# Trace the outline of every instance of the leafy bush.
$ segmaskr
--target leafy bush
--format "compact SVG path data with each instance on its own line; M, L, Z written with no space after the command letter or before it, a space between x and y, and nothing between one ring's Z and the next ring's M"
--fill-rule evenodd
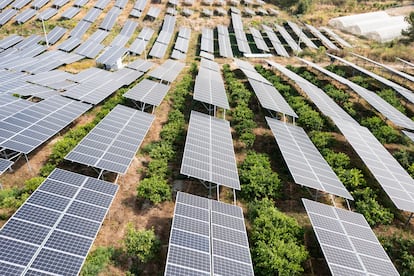
M83 266L80 275L83 276L87 276L98 275L108 264L111 260L114 253L114 248L112 247L99 247L95 249L95 250L88 254L87 258L84 265Z
M402 141L402 139L400 135L396 130L389 126L384 123L379 117L375 116L371 117L365 118L361 121L361 125L366 126L381 143L397 143Z
M396 92L390 89L383 89L377 94L386 101L393 106L398 110L404 114L406 114L406 110L396 95Z
M392 221L394 216L391 211L378 203L376 194L372 190L371 188L367 187L363 189L358 189L351 193L355 199L355 207L358 213L363 214L368 223L372 226L380 224L390 224Z
M31 193L35 191L45 179L44 177L34 177L25 181L24 186L24 192Z
M150 200L153 204L157 204L167 200L171 200L171 189L166 179L159 175L152 175L151 177L143 179L139 184L137 188L137 197Z
M303 230L299 225L295 219L287 216L273 207L273 203L267 199L262 199L264 200L251 202L248 207L249 216L252 222L251 238L253 245L251 248L252 256L256 275L301 275L304 270L302 265L307 259L309 255L303 244Z
M247 200L259 199L265 197L279 198L280 194L281 182L277 174L272 171L270 161L268 156L254 152L250 151L243 162L240 166L239 170L239 174L241 183L241 190L240 192L242 197Z
M146 263L154 258L160 249L161 243L155 234L154 229L148 230L137 230L133 228L130 224L128 227L126 236L124 242L126 249L127 254L133 257L138 259L141 263Z
M350 95L337 88L331 84L329 84L324 87L324 91L337 103L341 105L342 105L349 100Z
M382 245L387 253L393 261L394 264L401 275L405 276L414 275L414 240L410 237L405 237L397 235L391 236L380 236L378 237Z
M331 145L333 141L333 138L331 134L327 132L313 131L310 132L310 137L314 145L320 150L321 150Z

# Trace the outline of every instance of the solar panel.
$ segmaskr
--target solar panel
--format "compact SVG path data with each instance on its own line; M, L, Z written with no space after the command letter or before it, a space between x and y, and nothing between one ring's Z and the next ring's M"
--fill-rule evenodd
M11 94L5 94L0 94L0 121L24 109L28 108L34 104L33 102L21 99L17 97L12 96Z
M80 39L81 39L84 34L85 34L87 30L91 25L93 23L85 21L81 20L83 21L78 22L78 24L72 29L70 33L70 37L76 37Z
M133 69L144 73L150 70L154 65L155 64L151 62L143 59L138 59L134 61L133 62L126 65L127 68Z
M97 63L104 64L105 66L109 66L109 67L118 63L125 55L127 51L127 49L123 47L115 46L110 46L105 49L105 50L96 60Z
M58 47L58 49L66 52L70 52L71 51L75 48L80 45L82 41L80 38L76 37L71 37L61 43Z
M99 124L95 126L69 154L64 159L83 164L104 170L122 174L126 173L135 155L147 133L154 119L154 115L135 110L118 104ZM98 213L94 214L85 214L85 216L95 215L100 216L103 214Z
M236 40L239 51L243 53L251 54L251 52L247 39L245 32L244 32L242 20L240 14L234 13L232 13L231 16L232 20L232 24L235 36L236 36Z
M123 26L119 34L122 35L130 37L134 32L135 30L138 26L138 22L136 22L132 20L127 20Z
M183 53L187 53L189 45L189 40L187 39L181 38L183 37L178 37L175 43L174 48L174 49Z
M14 1L15 0L4 0L0 2L0 10L2 10L8 6L8 5Z
M37 17L38 20L48 20L57 14L58 10L57 10L54 8L47 8L47 9L40 13Z
M408 173L404 169L373 135L367 128L355 124L351 124L336 118L335 123L336 125L357 153L381 186L398 208L405 211L414 212L414 181Z
M211 53L214 53L214 36L213 29L205 28L202 29L201 44L200 49L203 51Z
M349 193L315 146L313 144L304 130L300 127L288 124L284 122L266 117L266 119L272 131L281 152L291 174L296 183L305 186L349 199L353 200L353 197Z
M212 117L198 112L192 111L191 113L187 136L184 151L182 163L180 172L185 175L193 177L216 184L240 190L240 186L235 158L234 154L233 143L230 130L230 126L228 121Z
M108 6L111 1L112 0L99 0L95 3L94 7L99 9L103 10Z
M109 32L115 24L117 20L117 17L120 15L121 11L119 8L113 7L107 14L102 22L99 26L99 28L105 30Z
M1 175L12 166L14 162L6 159L0 158L0 175Z
M288 104L283 97L275 87L250 78L249 77L249 82L253 89L262 107L267 109L273 111L279 112L293 117L298 118L297 114L294 111Z
M61 70L53 70L51 71L45 72L33 75L30 75L24 78L27 81L32 83L37 84L55 89L57 89L62 88L60 84L73 75L71 74ZM67 86L66 87L72 86L74 84L72 82L68 82ZM58 84L60 85L55 85Z
M75 7L71 7L68 9L64 11L66 12L62 13L61 17L65 19L71 19L77 15L80 11L81 9L78 7L77 7L73 6Z
M170 83L172 83L176 78L183 68L184 68L185 64L182 63L177 61L171 60L169 59L164 62L161 66L159 66L154 70L149 73L149 76L158 79L166 81Z
M35 149L89 109L92 106L70 100L60 96L51 97L18 112L0 121L0 147L22 153L27 154Z
M395 267L366 221L363 215L323 204L306 199L302 199L304 205L309 217L318 240L331 272L333 276L340 275L400 275Z
M144 75L144 73L143 72L124 67L112 73L113 80L114 79L115 79L124 86L128 86L129 85Z
M301 59L305 63L323 73L348 86L360 96L365 99L368 103L381 113L392 122L396 125L402 127L409 129L414 130L414 122L409 118L375 93L348 80L311 62ZM414 95L410 92L411 96L414 100Z
M339 48L328 38L318 30L318 29L311 25L307 24L305 24L306 26L310 31L313 35L320 39L325 46L330 49L335 50L339 50Z
M240 207L180 192L178 192L171 231L166 265L165 276L180 275L250 275L254 275L251 260L242 210ZM228 235L233 235L239 239L227 240Z
M306 44L306 46L310 48L316 49L318 48L305 34L299 26L295 23L291 21L287 21L287 23L293 31L299 38L300 41Z
M0 49L7 49L20 42L24 39L24 37L14 34L13 34L6 37L1 40L0 41Z
M25 23L26 22L35 16L37 12L33 9L27 9L16 15L15 19L16 23L21 24Z
M134 9L141 11L143 11L145 9L147 2L147 0L137 0L134 5Z
M94 67L90 67L90 68L83 70L76 74L73 74L67 77L68 80L79 83L84 83L90 81L102 79L104 80L109 78L113 78L111 72L101 69Z
M52 6L56 7L58 9L62 7L68 3L70 1L68 0L54 0L52 4Z
M340 118L343 120L354 123L354 124L358 124L353 118L338 105L327 95L319 88L295 73L287 69L281 65L277 63L267 60L267 63L281 72L295 82L312 101L322 113L334 120L334 118Z
M151 6L148 11L147 14L147 16L151 17L155 19L158 17L161 12L161 9L156 7Z
M227 27L226 27L222 25L218 25L217 28L218 34L218 38L219 52L220 56L229 58L233 58L233 52L232 54L231 44Z
M14 275L22 273L26 275L74 275L78 274L116 193L118 186L114 184L56 168L49 176L19 209L8 221L0 231L0 274L5 275ZM69 188L75 192L69 196L47 193L46 183L51 181L55 182L57 186L63 189ZM78 196L85 193L94 198L99 202L105 202L105 204L97 204ZM93 210L99 210L103 215L95 218L85 217ZM80 206L78 217L70 214L73 206ZM59 210L55 209L51 203L61 202Z
M145 79L131 89L127 91L124 95L124 97L137 101L149 104L156 106L159 106L170 88L170 86L157 82Z
M330 29L326 27L321 27L320 30L324 31L326 33L332 38L335 40L344 47L352 48L352 45L351 45Z
M119 9L124 9L126 5L128 2L128 0L117 0L114 5L116 7L121 8Z
M298 44L297 43L286 30L284 27L279 25L275 24L275 26L280 34L283 38L288 44L292 51L301 52L302 50Z
M205 58L201 58L200 64L200 68L203 68L218 72L220 72L220 68L219 64L211 60Z
M2 26L8 22L12 18L17 14L17 10L13 9L5 9L7 10L3 10L0 14L0 26Z
M78 7L82 7L86 5L89 1L90 0L75 0L73 4L73 6Z
M406 88L394 82L380 76L374 73L344 59L331 55L329 55L330 57L338 60L341 62L346 64L368 76L390 87L400 94L412 103L414 103L414 96L413 92Z
M211 70L201 67L195 80L194 92L193 96L195 100L203 102L226 109L230 109L229 105L223 79L220 73L216 71Z
M88 40L83 43L77 48L75 52L78 54L88 58L95 58L105 47L105 46L97 42Z
M154 58L163 58L165 54L168 47L168 45L161 43L160 43L156 41L151 49L150 53L149 51L149 56L153 57Z
M114 79L94 79L83 82L79 85L69 89L61 95L82 101L87 103L94 104L94 105L98 104L115 92L117 90L123 86L124 84Z
M37 10L39 10L48 3L49 3L50 0L34 0L31 6L32 7Z
M91 8L83 18L82 20L86 22L94 23L95 21L99 16L102 12L102 10L97 8Z
M256 46L259 50L261 50L265 52L270 52L270 51L259 30L258 30L255 28L251 27L249 28L255 42Z
M30 3L31 0L17 0L13 3L12 3L11 7L17 10L19 10L25 6L29 3Z

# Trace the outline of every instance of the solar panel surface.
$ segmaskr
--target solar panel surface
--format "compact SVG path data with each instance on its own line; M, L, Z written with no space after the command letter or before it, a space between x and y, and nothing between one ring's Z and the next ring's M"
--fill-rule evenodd
M284 159L292 176L296 183L305 186L332 194L353 200L353 198L341 182L338 177L314 145L304 130L300 127L288 124L284 122L266 117L267 122L271 129Z
M192 110L191 114L184 151L182 163L180 172L185 175L193 177L216 184L240 190L240 185L234 151L229 122L225 120L219 119Z
M147 133L154 119L154 115L135 110L118 104L103 120L91 130L71 152L69 152L65 159L115 173L125 174L129 167L135 155Z
M178 192L171 231L165 274L166 276L179 275L220 275L224 276L231 275L254 275L253 270L242 210L240 207L180 192Z
M331 272L333 276L342 275L400 275L396 269L372 230L363 215L323 204L306 199L302 199L304 205L309 217L318 240Z
M74 275L78 274L116 193L119 186L114 184L56 168L49 176L19 209L8 221L0 231L0 272L4 275L16 275L16 273L22 273L26 275L56 275L52 273L63 275ZM89 214L95 214L98 210L101 215L94 217Z
M144 79L135 86L129 90L124 94L124 97L127 98L156 106L159 106L167 93L170 87L170 86L161 83L146 79Z

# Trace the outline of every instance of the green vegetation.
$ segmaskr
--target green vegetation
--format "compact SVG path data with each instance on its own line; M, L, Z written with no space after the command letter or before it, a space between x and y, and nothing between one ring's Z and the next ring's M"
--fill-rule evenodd
M256 275L261 275L265 276L272 275L300 275L304 272L303 264L307 259L309 255L303 244L303 240L304 232L295 219L287 216L275 208L272 201L268 199L264 199L260 201L254 201L248 205L248 215L252 224L251 235L250 235L252 243L251 251Z
M249 104L251 97L251 92L236 78L234 73L230 70L230 66L226 63L223 67L224 78L226 83L230 98L230 105L234 108L231 112L232 118L231 123L236 132L238 139L244 144L246 148L251 148L253 145L256 137L253 130L257 125L254 119L254 112L249 108Z
M94 250L90 252L82 268L80 275L83 276L88 276L97 275L102 271L104 270L106 266L110 263L113 257L115 251L113 247L99 247Z
M408 38L406 39L411 42L414 41L414 12L412 12L404 19L409 23L410 27L409 25L408 29L402 31L402 35Z
M126 236L124 242L127 254L142 263L146 263L154 258L160 249L161 243L159 239L155 235L154 229L148 230L137 230L133 228L130 224L128 227Z
M413 256L414 248L414 241L412 237L407 238L399 235L394 235L392 236L379 236L379 240L387 253L392 259L394 264L401 275L405 276L414 275L414 254Z
M249 151L245 159L239 167L239 175L241 183L241 189L240 193L243 198L248 201L268 197L276 199L280 196L280 190L282 185L277 173L273 172L271 166L270 161L267 155Z
M169 173L168 165L175 157L178 143L181 142L184 136L185 124L185 120L184 113L186 98L191 90L193 85L193 77L196 73L196 66L194 63L190 69L190 75L185 75L179 84L175 88L172 97L172 105L171 110L168 115L168 119L166 124L164 124L160 133L161 140L150 144L143 150L148 153L151 158L146 171L146 178L142 179L137 187L137 199L149 199L154 205L171 199L171 188L168 181Z

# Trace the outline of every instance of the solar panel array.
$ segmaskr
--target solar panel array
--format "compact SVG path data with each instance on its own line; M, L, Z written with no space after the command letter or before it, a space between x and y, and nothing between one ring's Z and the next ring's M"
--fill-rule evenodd
M353 200L353 198L341 182L337 176L307 135L305 131L300 127L288 124L284 122L266 117L267 122L271 129L284 159L292 176L296 183L308 187Z
M155 64L151 62L146 60L140 59L138 59L134 61L133 62L126 65L127 68L133 69L144 73L151 69L154 65Z
M300 27L295 23L291 21L287 21L287 23L292 30L297 36L301 42L305 43L307 47L315 49L319 48L311 41L313 40L309 39Z
M240 207L180 192L178 192L171 231L166 265L165 276L182 275L219 275L223 276L230 275L241 275L245 276L254 275L242 210Z
M183 68L184 68L185 64L180 62L169 59L168 59L160 66L159 66L154 70L149 73L149 76L158 79L166 81L170 83L172 83L176 78Z
M333 120L336 118L357 124L358 124L354 119L337 104L327 95L319 88L295 73L287 69L283 66L275 62L267 60L267 63L281 72L295 82L312 101L322 113L329 117Z
M163 58L170 42L173 36L174 31L176 22L176 17L171 15L166 15L164 19L162 27L160 32L150 52L149 51L149 56L156 58Z
M210 104L216 106L226 109L230 108L227 98L226 91L224 86L224 82L221 75L219 71L211 70L208 68L201 66L200 65L200 69L197 76L196 76L193 96L195 100ZM210 61L208 63L214 63L216 62Z
M186 27L180 27L174 47L173 52L171 57L175 59L185 59L187 54L188 49L191 35L191 29Z
M161 83L146 79L140 82L124 94L124 97L130 99L155 106L159 106L170 88L170 86Z
M6 159L0 158L0 175L1 175L12 166L14 162Z
M342 275L379 275L390 276L399 274L369 225L363 215L323 204L306 199L302 199L304 205L309 217L323 253L333 276Z
M251 27L249 28L251 35L252 35L255 42L257 48L262 51L265 52L270 52L270 51L263 37L258 29Z
M352 45L351 45L346 41L340 37L340 36L335 33L330 29L326 27L321 27L320 30L321 30L327 34L332 38L335 40L344 47L352 48Z
M130 14L132 17L136 17L139 18L142 14L142 13L146 6L147 2L147 0L137 0L134 5L132 10L131 10Z
M99 26L100 29L110 32L116 22L119 15L121 14L122 10L114 6L111 9L106 15L104 19Z
M188 130L181 167L181 173L185 175L197 178L201 180L235 189L240 190L240 185L234 152L229 121L216 118L192 110L190 118Z
M278 112L297 118L298 116L285 100L276 88L268 81L256 71L252 65L244 61L236 59L235 61L236 63L248 78L248 80L254 91L262 107L270 111Z
M103 52L95 61L99 64L103 64L105 67L110 68L115 65L120 61L122 61L122 59L126 54L128 50L126 48L119 46L108 46Z
M201 39L201 43L200 47L201 51L204 51L208 53L214 53L214 34L213 29L204 27L202 30Z
M71 98L79 100L83 102L89 103L94 105L98 104L108 97L125 84L115 79L110 78L104 79L93 78L82 83L72 88L70 88L65 92L61 95Z
M339 50L339 48L328 38L318 30L318 29L311 25L307 24L305 24L306 26L313 35L320 39L325 46L330 49L335 50Z
M355 124L351 124L338 119L335 121L336 125L354 149L376 179L397 207L401 210L412 212L414 212L414 181L411 177L392 155L384 147L367 128Z
M414 94L408 89L394 82L380 76L370 71L356 65L350 65L348 62L347 64L367 75L392 88L406 98L412 103L414 103ZM410 81L414 82L414 76L405 73L380 63L374 61L362 56L352 53L352 55L356 56L368 62L370 62L383 68L389 71L394 74L398 75L403 78ZM342 59L341 61L346 61Z
M151 114L146 113L121 105L117 105L106 117L98 123L64 159L83 164L104 170L122 174L125 174L148 131L155 117Z
M55 169L49 176L9 220L0 231L0 274L5 275L77 275L80 270L93 243L117 191L118 185L59 169Z
M22 98L15 97L9 94L3 93L5 94L0 94L0 121L20 111L30 107L35 104L33 102L21 99Z
M27 108L23 109L0 121L0 147L22 153L27 154L31 152L85 112L92 107L89 105L70 100L60 96L55 96L44 100Z
M368 103L381 113L392 122L396 125L402 127L409 129L414 130L414 122L400 111L386 101L377 94L369 90L342 77L315 64L305 60L300 59L305 63L323 73L344 84L348 86L360 96L365 99ZM414 94L409 92L412 96L414 100Z
M235 35L238 48L241 53L251 54L251 50L245 33L244 30L241 15L239 14L231 12L232 27Z
M134 54L141 55L144 51L149 41L153 35L154 34L154 30L150 29L152 28L144 27L136 39L131 45L129 49L130 52Z
M278 31L283 38L288 44L292 51L297 52L301 52L302 50L298 44L286 30L284 27L277 24L275 24L275 26Z
M228 29L226 26L222 25L218 25L217 28L218 35L219 55L223 57L229 58L233 58L233 53L232 51L230 39Z

